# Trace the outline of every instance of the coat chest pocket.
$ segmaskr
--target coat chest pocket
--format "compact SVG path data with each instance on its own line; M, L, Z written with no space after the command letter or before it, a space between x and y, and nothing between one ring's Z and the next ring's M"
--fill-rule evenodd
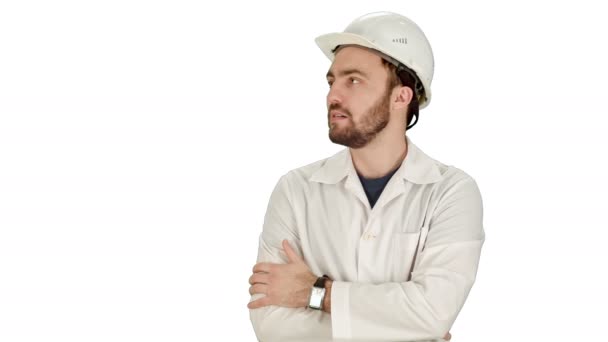
M393 237L393 281L400 282L410 281L411 273L418 262L418 257L424 248L425 243L428 230L428 226L423 226L419 232L411 233L395 233Z

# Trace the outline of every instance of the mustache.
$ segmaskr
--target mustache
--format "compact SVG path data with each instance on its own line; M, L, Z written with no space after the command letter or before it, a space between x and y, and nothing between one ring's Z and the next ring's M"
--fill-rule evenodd
M330 115L330 112L333 110L337 110L343 113L349 117L351 117L351 113L346 109L337 104L331 104L328 109L328 113L327 114L329 119Z

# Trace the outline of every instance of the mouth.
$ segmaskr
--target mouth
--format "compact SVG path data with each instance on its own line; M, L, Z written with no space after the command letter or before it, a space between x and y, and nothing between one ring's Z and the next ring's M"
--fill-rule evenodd
M348 116L342 112L336 111L335 110L330 112L330 120L331 122L340 121L348 119Z

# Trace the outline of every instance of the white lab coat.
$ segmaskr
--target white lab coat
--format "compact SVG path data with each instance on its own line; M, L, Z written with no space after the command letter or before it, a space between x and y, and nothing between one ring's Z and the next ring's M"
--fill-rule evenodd
M262 341L314 341L351 340L378 341L443 341L442 337L449 331L464 303L475 280L481 251L485 236L482 221L482 199L476 183L466 172L452 166L447 166L429 157L406 137L409 150L401 166L389 181L372 210L354 168L349 148L345 149L331 157L291 171L281 177L270 198L259 243L258 262L286 263L287 259L281 250L281 241L286 238L295 246L313 272L318 275L326 274L334 280L331 294L332 314L304 308L287 308L271 306L249 311L257 338ZM253 300L264 295L253 295Z

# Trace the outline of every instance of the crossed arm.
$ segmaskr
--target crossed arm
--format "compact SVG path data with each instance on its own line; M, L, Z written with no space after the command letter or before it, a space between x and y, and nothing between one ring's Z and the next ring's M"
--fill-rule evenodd
M258 263L253 267L253 273L249 279L250 286L249 291L250 295L263 294L264 296L247 304L249 309L256 309L272 305L288 308L305 308L308 306L311 289L317 278L303 260L297 254L289 244L288 240L283 240L282 243L283 250L288 259L288 263L284 264L276 264L264 262ZM333 280L326 281L326 292L322 307L323 312L331 315L331 291ZM451 340L451 335L448 331L442 338L447 341Z
M270 305L274 305L291 308L306 308L308 305L312 287L317 278L311 271L304 261L299 257L286 240L282 240L283 249L289 260L288 264L258 263L254 266L252 276L248 279L251 286L249 290L251 295L258 294L264 294L265 296L253 301L248 304L248 309L255 309ZM322 305L327 314L332 311L326 310L328 305ZM330 302L326 293L324 304Z
M253 325L259 340L304 340L301 336L307 336L311 340L323 340L328 338L390 340L425 340L441 338L450 340L449 330L469 293L474 281L484 236L481 226L481 199L475 183L470 180L463 181L452 188L434 217L433 231L429 233L427 244L409 282L373 284L347 282L336 280L330 283L324 306L324 312L307 309L310 291L317 277L303 260L284 239L300 242L297 232L293 230L295 223L286 185L283 178L273 192L265 219L257 263L249 280L252 299L249 305Z

